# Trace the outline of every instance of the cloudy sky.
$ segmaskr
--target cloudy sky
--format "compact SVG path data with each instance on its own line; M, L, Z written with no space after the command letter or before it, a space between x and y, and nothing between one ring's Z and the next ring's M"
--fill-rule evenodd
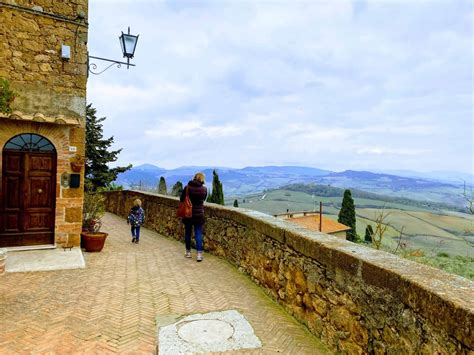
M190 165L239 167L269 165L298 165L340 170L410 169L420 171L446 170L474 173L473 64L473 6L471 1L256 1L244 0L222 1L128 1L94 0L89 3L89 50L91 55L119 59L121 55L118 35L130 25L132 33L141 34L133 61L137 66L129 70L113 68L98 76L90 75L88 85L88 101L96 107L100 116L107 116L103 129L107 136L114 135L117 147L124 148L118 163L150 163L167 168Z

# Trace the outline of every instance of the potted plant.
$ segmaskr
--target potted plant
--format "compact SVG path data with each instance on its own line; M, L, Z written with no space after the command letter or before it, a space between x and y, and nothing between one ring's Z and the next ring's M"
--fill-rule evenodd
M88 252L100 252L103 248L106 239L109 233L99 232L102 224L101 219L105 213L105 205L104 201L105 197L99 193L93 193L86 190L84 197L83 216L83 221L81 237L81 246Z
M80 172L82 168L84 165L85 161L83 157L77 154L71 158L70 161L71 168L73 172Z

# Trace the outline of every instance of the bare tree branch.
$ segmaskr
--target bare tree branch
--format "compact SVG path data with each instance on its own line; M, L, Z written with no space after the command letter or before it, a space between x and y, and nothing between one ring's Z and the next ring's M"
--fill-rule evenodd
M390 224L386 222L386 218L391 214L389 212L385 211L385 207L378 211L376 212L374 220L375 224L375 228L374 233L372 237L372 242L376 249L379 250L382 244L383 239L384 235L390 226Z
M401 245L403 233L403 231L405 227L406 226L402 226L402 228L401 228L399 237L397 246L394 252L394 254L396 254L398 250L398 249Z
M464 182L464 190L462 195L464 198L466 202L466 207L468 211L470 214L474 214L474 193L471 185L469 193L466 188L466 182Z

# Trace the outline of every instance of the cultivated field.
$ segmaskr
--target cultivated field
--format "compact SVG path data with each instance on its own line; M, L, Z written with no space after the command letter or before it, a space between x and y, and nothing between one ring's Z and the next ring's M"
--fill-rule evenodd
M366 226L370 224L374 227L375 216L383 209L389 214L386 220L390 225L383 241L382 249L393 253L396 249L398 255L452 272L474 280L474 216L461 213L454 213L447 211L436 211L424 209L418 207L367 199L355 199L357 222L357 232L363 240ZM239 206L271 214L283 213L287 211L319 210L319 201L323 201L323 212L326 217L336 220L342 198L336 197L320 197L297 191L279 190L275 190L262 194L255 194L238 199ZM400 232L403 227L403 234L400 242ZM232 203L235 199L229 198L228 203Z

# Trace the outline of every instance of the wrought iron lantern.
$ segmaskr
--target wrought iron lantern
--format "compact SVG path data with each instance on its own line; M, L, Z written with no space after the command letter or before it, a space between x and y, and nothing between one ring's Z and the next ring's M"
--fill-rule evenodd
M134 56L135 51L139 35L134 35L130 34L130 27L128 27L128 33L122 33L119 39L124 59L127 58L127 62L123 62L94 56L89 55L88 58L88 69L91 74L97 75L101 74L114 65L117 65L117 68L120 68L122 64L127 65L127 69L131 66L135 66L135 64L130 64L130 61ZM104 69L100 71L96 72L97 66L95 63L89 63L90 58L94 59L113 63Z
M139 35L131 35L130 32L130 27L128 27L128 34L124 34L122 31L122 35L119 37L124 59L126 56L127 60L127 64L128 62L129 64L129 60L133 58L138 39ZM128 68L128 64L127 65L127 70Z

